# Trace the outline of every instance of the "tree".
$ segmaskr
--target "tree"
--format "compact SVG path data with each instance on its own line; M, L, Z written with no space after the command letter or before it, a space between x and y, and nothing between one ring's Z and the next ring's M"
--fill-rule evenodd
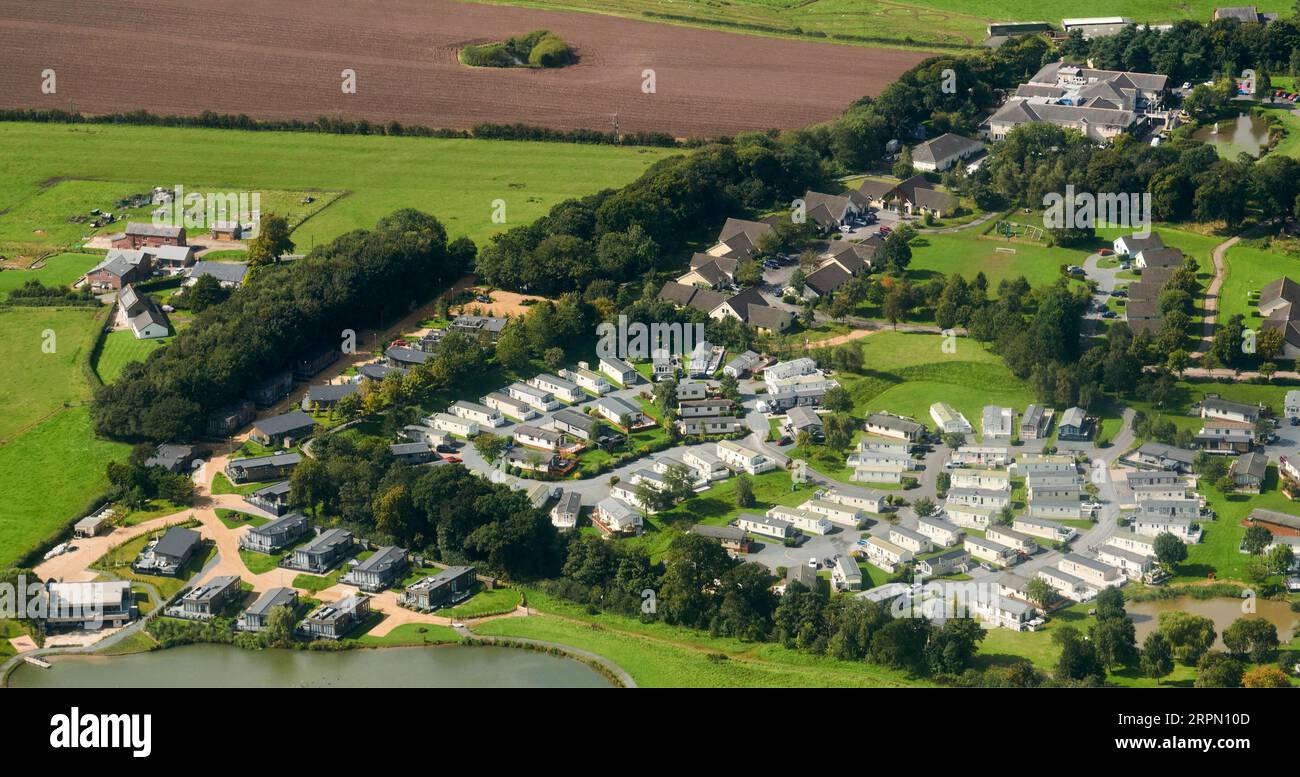
M1224 630L1222 636L1224 644L1234 655L1249 657L1252 662L1261 663L1268 661L1280 644L1276 626L1262 616L1238 618Z
M507 440L504 436L484 432L476 436L473 440L474 449L488 462L495 462L505 451Z
M1063 626L1055 631L1052 640L1061 647L1055 674L1058 680L1062 680L1093 684L1099 684L1104 681L1105 670L1092 643L1084 638L1073 626Z
M1186 560L1188 553L1186 546L1177 536L1169 532L1163 532L1154 539L1154 548L1157 560L1167 568L1171 569L1176 565Z
M563 364L565 357L565 353L563 348L557 347L546 348L543 354L543 359L548 368L552 370L556 370Z
M1225 653L1217 651L1211 651L1204 654L1197 664L1197 675L1194 686L1198 688L1236 688L1241 687L1245 671L1244 665L1236 659Z
M1118 665L1130 666L1139 659L1136 644L1135 629L1132 620L1126 617L1101 620L1091 630L1090 635L1099 661L1106 667Z
M195 313L201 312L212 306L225 301L230 296L230 290L223 287L215 276L206 274L199 277L191 287L184 293L184 299L190 310Z
M296 619L292 608L284 606L279 606L271 609L267 617L267 623L263 633L268 644L277 647L287 646L291 640Z
M911 308L909 293L902 283L896 283L885 296L882 311L883 315L891 324L896 331L899 321L905 321Z
M934 515L938 510L934 500L928 497L919 497L913 504L913 511L920 517L926 517Z
M291 252L295 247L290 235L290 229L286 218L273 214L267 214L261 217L257 235L248 248L248 260L251 265L271 264L279 262L280 257Z
M1275 666L1269 665L1260 665L1246 671L1242 679L1242 685L1246 688L1291 688L1290 681L1285 672Z
M668 465L663 474L665 489L671 497L674 502L683 501L691 496L694 490L695 482L695 477L691 469L684 464L677 463Z
M1187 665L1195 665L1213 644L1217 635L1214 627L1214 623L1210 618L1183 611L1168 611L1160 614L1158 621L1159 631L1169 643L1175 658L1180 662Z
M735 500L738 507L752 507L755 503L755 498L752 480L749 475L741 473L735 480Z
M649 480L641 480L634 486L634 492L636 499L646 513L656 512L668 509L674 505L674 497L665 489L661 489Z
M954 675L964 671L970 666L977 650L979 642L985 637L985 630L975 619L965 618L953 618L946 621L943 626L934 632L926 649L928 662L931 672Z
M1169 675L1173 670L1173 655L1169 643L1161 633L1157 631L1149 634L1144 641L1140 658L1140 667L1143 675L1156 680L1158 685L1161 678Z
M1045 581L1036 577L1028 583L1026 592L1030 600L1044 610L1045 610L1058 599L1057 593L1053 587Z
M1294 552L1289 545L1279 544L1266 555L1266 563L1267 567L1272 574L1279 575L1284 575L1288 573L1295 561L1295 556Z
M720 604L716 592L718 586L735 564L720 544L700 535L685 533L674 538L667 551L664 561L665 571L657 599L660 612L668 622L699 628L707 626L713 619Z
M827 390L823 397L822 404L825 408L833 412L845 413L852 412L853 404L852 398L844 387L838 385Z
M1249 554L1258 556L1263 552L1265 548L1273 542L1273 535L1267 528L1256 524L1248 527L1245 531L1242 544L1243 549Z

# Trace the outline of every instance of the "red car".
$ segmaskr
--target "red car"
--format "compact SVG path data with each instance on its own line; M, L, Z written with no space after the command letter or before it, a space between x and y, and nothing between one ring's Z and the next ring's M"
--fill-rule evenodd
M454 456L445 455L441 457L445 462L450 463L462 463L462 459L460 457Z

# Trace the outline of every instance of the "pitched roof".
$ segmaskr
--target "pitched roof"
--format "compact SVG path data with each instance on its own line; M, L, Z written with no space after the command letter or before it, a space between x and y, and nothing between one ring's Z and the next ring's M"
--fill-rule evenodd
M187 272L187 277L195 280L206 275L214 276L220 282L241 285L247 273L247 264L239 262L209 261L197 261Z
M300 410L295 410L283 414L262 419L254 423L253 427L270 436L275 436L300 429L314 427L316 423L308 414Z
M914 162L919 161L936 165L939 161L961 155L974 153L984 148L984 144L975 140L951 133L946 133L938 137L919 144L912 149L912 158Z
M832 293L852 277L852 276L837 264L829 264L807 276L804 284L822 296Z

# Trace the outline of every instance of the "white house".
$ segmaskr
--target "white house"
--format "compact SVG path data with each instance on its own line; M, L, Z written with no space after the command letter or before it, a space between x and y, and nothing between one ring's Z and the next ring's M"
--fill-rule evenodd
M964 488L998 490L1010 490L1010 475L1005 469L976 468L962 468L953 470L950 474L950 488Z
M971 529L982 530L988 527L998 511L992 508L982 507L946 500L944 509L945 515L949 521L958 526Z
M988 508L999 511L1010 503L1011 494L1010 489L958 488L953 487L947 493L947 502Z
M1074 528L1046 519L1022 515L1015 518L1012 525L1013 529L1024 534L1045 539L1056 542L1069 542L1077 533Z
M706 398L708 394L708 383L702 380L684 379L677 383L675 392L675 396L678 401L702 400Z
M467 401L458 401L449 408L452 414L464 419L473 421L480 425L493 428L504 425L506 422L500 411L484 405Z
M886 572L893 573L899 565L909 562L914 558L914 553L887 540L874 536L866 537L866 543L863 547L869 561Z
M1155 564L1153 557L1134 552L1112 545L1103 545L1097 548L1098 560L1114 567L1130 579L1141 580L1154 570Z
M768 510L766 514L768 518L774 518L788 522L796 528L802 531L818 535L823 535L831 531L833 525L825 516L806 509L783 506L777 506Z
M523 421L531 420L539 415L535 408L525 403L500 392L493 392L481 397L482 404L500 412L506 416Z
M1144 515L1138 514L1131 519L1130 527L1135 534L1154 537L1164 533L1171 533L1187 544L1194 544L1201 541L1203 534L1203 529L1196 521L1190 518L1164 517L1152 515Z
M715 453L722 462L732 468L742 470L751 475L757 475L776 468L776 462L767 456L737 441L731 440L722 440L717 443Z
M1011 454L1008 448L1004 446L976 445L963 445L949 455L949 460L957 464L968 466L1003 467L1008 465L1011 460Z
M601 357L599 361L599 371L607 376L619 385L625 387L636 383L638 379L638 374L635 368L624 360L614 357Z
M928 537L916 531L899 526L892 526L889 530L888 537L889 541L894 544L918 554L928 552L931 548L931 543Z
M1155 546L1155 537L1127 532L1119 532L1107 538L1104 544L1142 555L1152 557L1156 555Z
M905 473L910 469L904 464L867 464L855 467L851 479L856 482L901 483Z
M965 533L955 524L942 518L934 516L918 517L918 532L926 537L936 544L945 547L950 547L961 541Z
M564 445L565 435L561 432L527 424L523 424L516 427L513 436L514 441L523 446L556 452Z
M445 413L439 413L426 420L427 424L436 430L467 438L475 437L480 431L478 423L469 419Z
M800 508L823 516L832 523L852 529L859 529L863 522L865 517L861 509L837 502L823 499L812 499L802 504Z
M1058 564L1058 569L1078 578L1095 590L1123 585L1126 580L1125 576L1112 566L1103 562L1085 557L1077 553L1069 553Z
M529 380L528 384L534 387L550 393L562 401L571 403L580 401L585 398L583 393L577 383L546 373L541 373Z
M575 383L582 389L598 396L602 396L613 388L605 376L581 365L576 368L561 370L560 376Z
M581 513L581 494L575 491L563 491L557 503L550 511L551 523L558 528L563 529L574 528Z
M847 555L842 555L835 560L835 564L832 570L832 582L838 590L861 590L863 582L862 572L853 558Z
M642 517L640 513L627 504L611 497L602 500L596 505L593 511L593 522L603 531L607 534L639 534L643 525Z
M541 412L547 412L561 407L562 403L550 392L525 383L516 382L505 388L508 396L531 407L535 410Z
M784 520L766 517L750 513L743 513L734 521L737 527L750 533L779 540L783 540L795 536L797 532L793 525Z
M985 535L986 539L1012 548L1026 554L1032 554L1037 551L1038 546L1032 536L1018 531L1012 528L1008 528L993 523L987 529Z
M1011 472L1014 477L1025 477L1035 474L1068 473L1077 472L1078 466L1073 457L1067 454L1018 454L1010 467Z
M823 488L817 492L818 500L833 502L860 510L878 514L883 512L888 502L889 494L878 490L837 485L832 487Z
M930 415L935 424L937 431L944 434L954 433L963 434L969 434L973 432L973 428L969 421L958 411L949 404L937 401L930 406Z
M1034 518L1065 519L1085 519L1085 512L1090 515L1078 499L1036 499L1028 502L1027 515Z
M981 414L982 426L982 436L985 441L996 440L1009 440L1013 437L1016 413L1013 408L990 405L984 407Z
M703 446L682 449L679 454L681 461L693 470L700 479L709 482L725 479L731 475L731 471L719 457Z
M1082 482L1081 477L1076 473L1058 473L1054 474L1036 474L1026 477L1027 498L1031 501L1044 499L1069 500L1077 500L1081 497Z
M967 535L964 540L964 547L972 557L989 563L1007 566L1014 564L1019 560L1019 554L1015 549L994 541L973 535Z
M594 405L597 413L611 423L625 428L634 427L643 423L646 418L640 407L628 401L616 396L600 398Z

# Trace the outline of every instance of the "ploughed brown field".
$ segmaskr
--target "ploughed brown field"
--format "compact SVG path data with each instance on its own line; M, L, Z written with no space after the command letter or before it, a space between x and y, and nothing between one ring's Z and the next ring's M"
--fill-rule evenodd
M795 127L831 118L859 96L876 93L927 53L765 38L595 15L460 3L449 0L227 0L218 3L207 0L0 0L0 108L72 108L87 114L145 110L158 114L243 113L258 119L310 119L326 116L466 129L480 122L521 123L564 129L609 130L614 113L623 132L662 131L681 137L728 134L744 130ZM498 40L541 28L552 29L576 49L580 63L558 70L468 68L458 63L457 53L464 45ZM340 72L347 67L357 72L357 94L342 94ZM57 94L41 94L41 73L48 67L57 73ZM656 93L643 94L643 70L654 70Z

